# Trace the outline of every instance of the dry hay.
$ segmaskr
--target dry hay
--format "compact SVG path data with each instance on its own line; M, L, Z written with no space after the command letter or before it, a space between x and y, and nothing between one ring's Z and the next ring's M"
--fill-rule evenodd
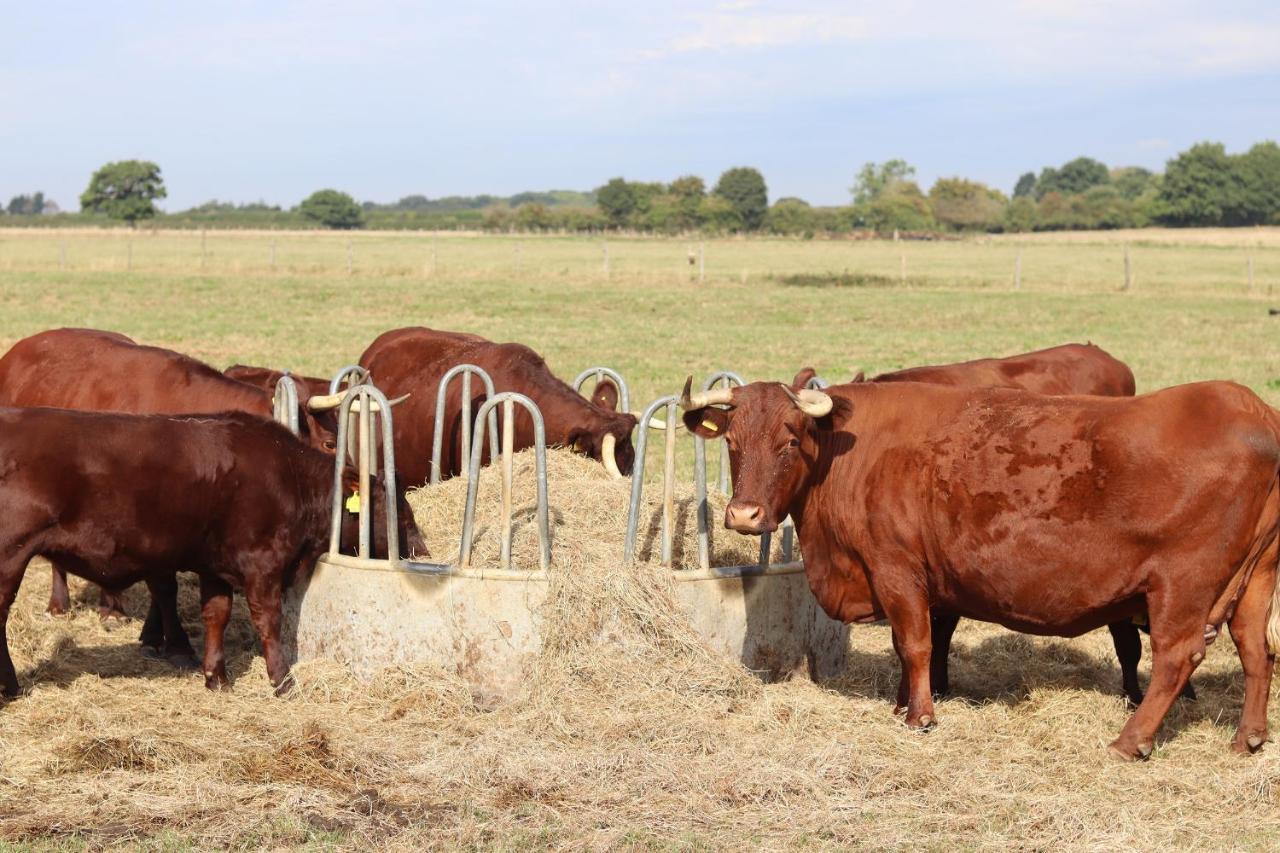
M297 667L298 686L288 698L273 698L241 606L228 637L234 690L214 695L199 679L137 657L136 624L99 624L85 585L72 581L79 605L70 618L44 617L48 572L33 566L11 617L10 636L27 695L0 710L0 838L107 845L271 848L316 843L348 847L793 847L804 846L1088 848L1272 848L1280 830L1280 748L1243 760L1226 752L1241 701L1241 676L1228 641L1216 643L1196 678L1201 699L1175 708L1154 759L1146 765L1113 765L1103 749L1126 718L1114 658L1105 631L1074 641L1037 640L966 622L956 634L952 681L958 696L939 703L940 728L926 735L909 733L889 712L898 672L886 627L855 628L847 671L831 683L762 684L736 665L709 654L675 614L666 592L669 573L649 560L624 571L618 561L626 486L598 477L599 467L553 453L551 499L557 523L554 630L527 692L504 702L479 701L461 680L431 667L390 669L363 683L325 662ZM456 550L460 481L412 498L437 559ZM496 477L484 481L477 558L496 556ZM534 564L528 494L518 490L517 563ZM188 626L198 625L195 591L184 583L182 605ZM130 612L142 613L145 594L133 590ZM601 645L596 638L604 624L618 641Z

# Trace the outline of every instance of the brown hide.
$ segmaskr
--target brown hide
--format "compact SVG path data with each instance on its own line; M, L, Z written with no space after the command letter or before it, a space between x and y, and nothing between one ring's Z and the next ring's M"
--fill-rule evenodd
M0 406L41 406L141 414L175 414L224 411L239 411L272 418L272 393L230 378L204 363L175 351L138 344L117 333L86 329L59 329L43 332L17 342L0 360ZM323 428L303 406L299 423L305 440L319 448L333 451L333 431Z
M1184 385L1134 398L1046 397L1015 390L872 382L832 387L833 412L816 420L801 413L779 384L757 383L734 391L731 410L706 408L685 413L685 425L707 437L724 436L729 443L735 494L725 514L739 529L750 518L768 531L789 513L795 523L811 587L827 613L846 622L888 617L907 676L907 722L918 727L931 724L929 610L930 606L1030 633L1072 636L1147 610L1154 653L1151 688L1113 748L1122 757L1149 756L1157 727L1223 621L1230 620L1246 674L1245 710L1234 746L1249 751L1264 741L1270 672L1264 635L1276 574L1276 539L1280 524L1280 417L1248 389L1224 381Z
M68 570L101 585L118 588L140 581L172 587L176 570L194 571L200 578L206 625L205 675L210 688L226 683L222 644L232 585L244 589L263 646L272 683L281 687L288 668L278 644L282 590L327 548L334 480L333 457L309 447L276 423L242 413L177 416L141 416L91 413L49 408L0 409L0 614L7 614L29 559L45 555ZM423 549L408 503L398 494L400 530L404 550ZM374 489L373 501L375 547L386 553L385 499ZM0 685L10 697L19 689L5 643L0 645ZM344 524L343 550L354 548L354 521ZM344 481L351 489L356 475L349 471Z
M618 413L587 400L553 374L539 354L519 343L493 343L475 335L415 327L389 331L375 340L359 359L359 364L369 370L379 388L390 396L412 395L396 409L394 421L396 463L402 484L413 485L428 482L438 384L445 373L459 363L472 363L486 370L493 380L496 392L515 391L532 398L543 414L548 445L563 445L598 460L606 433L616 437L616 461L621 472L629 474L634 458L631 437L636 421L631 414ZM461 467L461 381L451 381L446 400L441 476L457 475ZM515 447L521 449L533 446L533 419L516 407ZM480 380L472 378L473 419L483 401L484 390ZM488 441L481 460L488 462Z
M976 387L980 386L1016 388L1049 395L1088 394L1108 396L1132 396L1135 392L1134 377L1129 367L1093 344L1068 344L1004 358L990 358L943 365L915 367L875 376L873 382L924 382L934 384Z

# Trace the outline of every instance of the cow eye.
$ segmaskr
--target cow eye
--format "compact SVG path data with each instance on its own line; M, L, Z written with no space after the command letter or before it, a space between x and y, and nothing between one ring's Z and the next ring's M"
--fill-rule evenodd
M799 447L800 443L798 438L793 437L787 442L786 447L789 449L794 449Z

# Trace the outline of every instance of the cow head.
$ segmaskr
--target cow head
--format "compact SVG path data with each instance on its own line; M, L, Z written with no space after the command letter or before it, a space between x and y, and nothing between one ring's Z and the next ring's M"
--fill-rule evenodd
M820 433L830 430L833 399L825 393L778 383L759 382L731 389L719 389L691 395L691 378L686 383L681 400L684 424L690 431L706 439L723 438L728 446L734 494L725 511L725 526L738 532L757 535L776 530L807 482L818 456Z
M631 437L637 422L635 415L627 413L612 413L607 417L601 417L597 422L571 428L565 444L576 452L601 462L613 477L622 477L630 474L634 464L634 449Z
M305 423L300 423L303 438L316 447L330 453L336 453L337 413L346 392L309 396L306 400L300 404L305 411ZM361 409L361 403L358 399L350 407L351 421L347 436L348 454L350 459L355 460L357 439L355 416ZM408 399L409 393L388 401L392 408ZM372 403L372 412L380 412L380 405L376 401Z
M358 553L359 517L355 502L359 501L360 508L367 511L371 503L373 514L371 528L371 556L382 559L387 558L388 548L386 532L386 490L378 476L371 477L370 496L359 495L359 478L357 470L348 466L343 473L343 498L340 549L343 554L354 555ZM406 559L429 557L429 553L403 491L396 488L397 516L401 556Z

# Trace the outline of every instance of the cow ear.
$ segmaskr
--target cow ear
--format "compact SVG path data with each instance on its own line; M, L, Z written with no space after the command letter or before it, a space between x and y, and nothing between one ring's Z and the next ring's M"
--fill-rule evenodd
M816 370L812 367L804 367L795 376L792 382L792 387L797 389L807 387L808 383L816 376Z
M836 397L833 401L833 407L831 412L819 418L805 418L815 432L831 432L841 428L848 422L853 412L854 407L852 402L844 398Z
M359 475L357 470L351 467L344 467L342 476L344 496L349 496L357 491L359 486Z
M727 432L732 416L731 411L710 406L686 411L683 415L683 421L687 429L692 433L706 439L721 438Z
M592 402L605 409L612 411L617 411L619 396L618 388L610 379L604 379L595 386L592 398Z
M854 376L851 381L853 383L859 383L867 381L866 378L865 372L859 370Z

